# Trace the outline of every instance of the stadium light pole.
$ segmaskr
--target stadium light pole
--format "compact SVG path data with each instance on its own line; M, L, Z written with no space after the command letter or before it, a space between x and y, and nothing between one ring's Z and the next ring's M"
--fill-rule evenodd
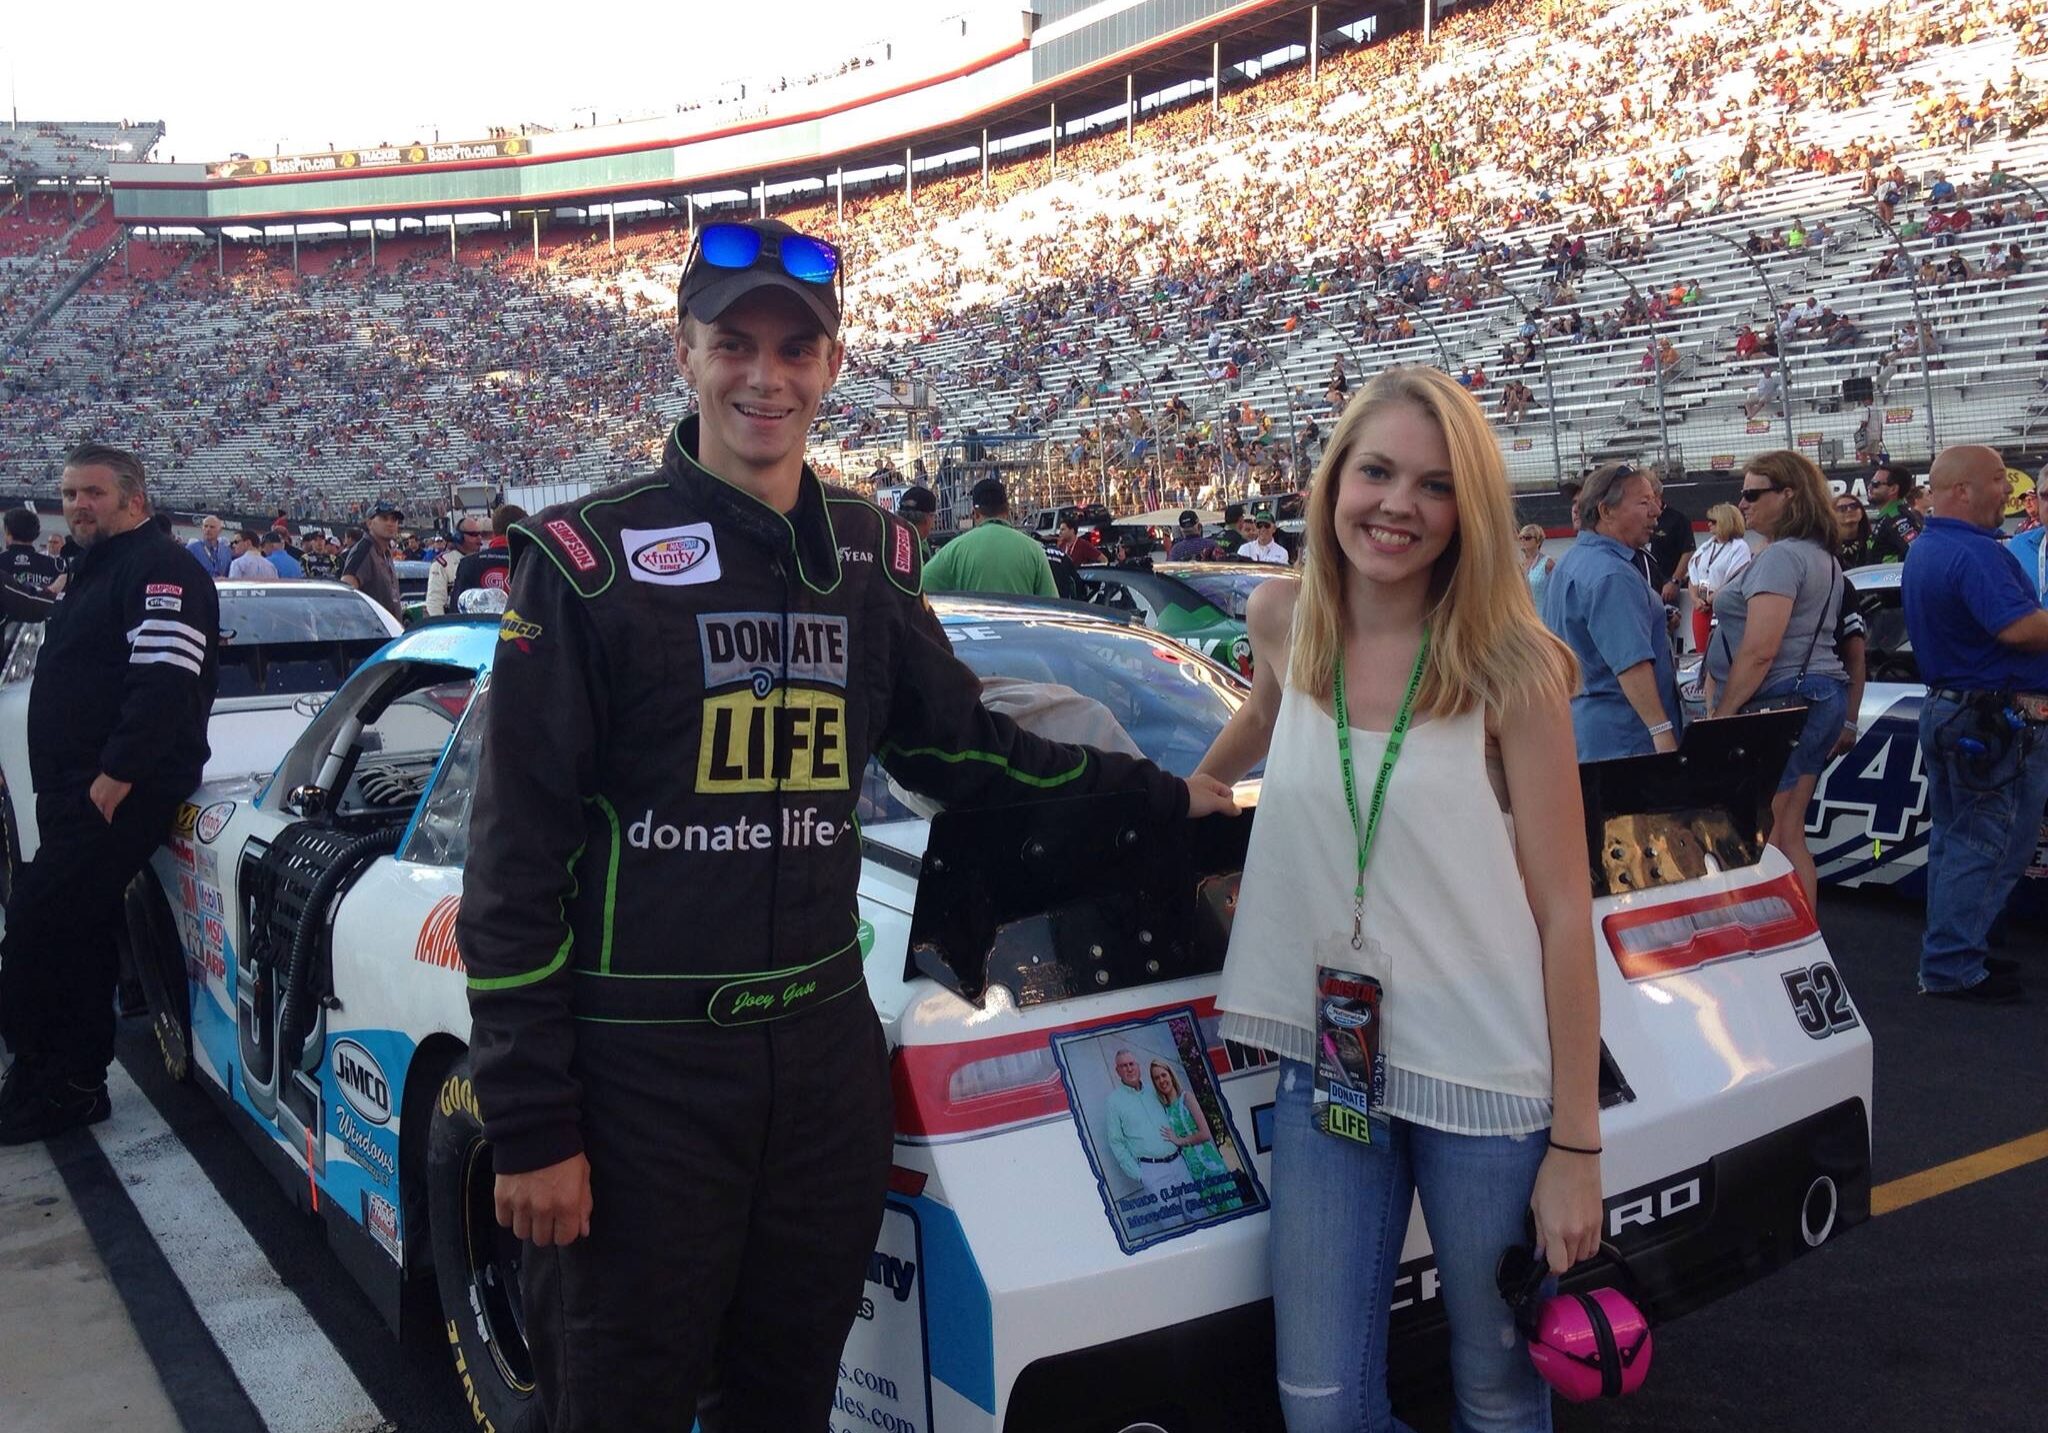
M1781 381L1781 410L1787 451L1797 452L1791 412L1793 393L1788 360L1784 351L1787 346L1782 335L1776 335L1772 342ZM1765 269L1755 255L1751 254L1742 242L1730 235L1713 231L1701 231L1703 236L1732 246L1755 274L1764 289L1774 325L1781 308L1777 293Z
M1127 355L1119 352L1115 355L1128 369L1135 373L1139 381L1137 390L1144 398L1152 418L1153 440L1153 464L1155 480L1163 492L1164 486L1163 459L1163 426L1160 420L1156 398L1149 380L1139 365ZM1105 441L1105 462L1107 445Z
M1656 347L1660 336L1654 316L1635 281L1611 261L1595 256L1588 250L1583 253L1587 260L1615 274L1624 283L1643 311L1652 342L1652 364L1657 398L1660 456L1663 467L1668 475L1671 460L1664 366Z
M1894 250L1903 262L1919 336L1918 342L1923 400L1926 408L1926 423L1930 463L1939 451L1934 400L1928 349L1935 335L1925 316L1922 292L1911 253L1898 229L1874 207L1851 206L1862 210L1891 240Z
M1545 407L1552 448L1554 479L1558 487L1562 490L1563 476L1561 439L1552 369L1548 355L1549 337L1545 325L1539 322L1536 326L1535 338L1545 386ZM1525 314L1532 319L1541 312L1541 303L1525 309Z

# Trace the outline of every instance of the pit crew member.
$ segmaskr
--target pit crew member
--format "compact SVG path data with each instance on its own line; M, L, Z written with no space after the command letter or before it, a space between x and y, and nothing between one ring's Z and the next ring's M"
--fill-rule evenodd
M70 452L60 481L67 525L84 551L49 619L29 703L26 734L42 844L16 881L0 946L0 1032L15 1057L0 1094L0 1144L26 1143L107 1118L111 1110L104 1076L113 1054L116 933L126 886L167 834L180 801L199 784L208 752L207 723L216 688L219 617L216 587L200 561L151 522L141 461L129 451L88 443Z
M450 590L459 567L464 558L481 550L489 529L482 518L463 517L459 522L455 532L460 546L443 550L430 564L424 607L425 616L432 617L445 615L451 608Z
M670 433L658 475L543 512L513 528L514 577L493 684L458 939L469 971L475 1090L495 1156L497 1216L527 1243L521 1290L542 1404L553 1433L687 1423L694 1409L706 1430L823 1430L884 1202L893 1124L882 1034L863 980L855 910L861 856L853 816L871 752L906 786L961 803L986 803L1113 788L1141 789L1161 818L1233 809L1220 782L1187 786L1138 759L1041 741L988 711L922 599L916 534L863 500L824 486L803 463L804 436L841 364L838 251L772 220L704 228L682 279L677 358L702 410Z
M513 525L528 515L524 508L510 503L500 505L492 514L491 535L478 550L461 558L447 593L448 604L458 607L464 592L482 589L503 590L509 588L511 565L508 534Z

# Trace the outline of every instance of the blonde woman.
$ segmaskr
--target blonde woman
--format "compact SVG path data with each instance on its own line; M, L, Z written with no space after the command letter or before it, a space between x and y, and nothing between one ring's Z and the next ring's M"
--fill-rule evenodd
M1524 572L1533 600L1540 604L1543 587L1556 567L1555 559L1544 554L1542 548L1545 537L1544 529L1532 523L1522 526L1517 535Z
M1264 583L1248 603L1255 691L1208 751L1199 771L1228 782L1265 760L1264 786L1218 1000L1227 1036L1279 1055L1270 1248L1281 1400L1291 1433L1394 1428L1385 1382L1388 1310L1413 1196L1421 1195L1450 1322L1459 1427L1547 1430L1550 1405L1492 1278L1501 1251L1522 1241L1530 1213L1551 1268L1562 1271L1597 1249L1601 1199L1597 997L1582 814L1569 701L1578 677L1570 653L1538 620L1514 547L1511 499L1497 442L1474 398L1438 370L1395 367L1360 388L1336 428L1307 499L1306 563L1300 580ZM1377 980L1385 1081L1369 1144L1328 1132L1312 1113L1321 971Z
M1705 654L1711 637L1713 596L1752 561L1753 551L1745 537L1746 526L1737 505L1717 504L1709 509L1707 514L1712 536L1697 549L1688 571L1695 604L1692 616L1695 651Z

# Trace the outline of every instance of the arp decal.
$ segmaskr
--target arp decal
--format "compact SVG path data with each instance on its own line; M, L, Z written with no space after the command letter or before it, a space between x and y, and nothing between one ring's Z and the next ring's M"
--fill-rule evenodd
M1782 979L1801 1029L1812 1039L1825 1039L1836 1033L1857 1027L1861 1023L1849 1001L1845 984L1831 963L1823 961L1809 967L1785 972Z
M634 580L655 585L678 586L715 582L721 575L720 563L710 523L698 523L663 529L622 529L619 538L629 574Z
M343 1038L333 1044L330 1059L336 1088L356 1114L373 1125L382 1126L389 1122L392 1112L389 1084L379 1062L366 1048L354 1040Z
M198 813L193 830L200 842L210 844L216 839L234 812L235 802L216 802Z
M565 519L557 518L543 524L545 530L556 539L568 559L577 570L583 572L595 572L598 566L595 556L588 545L570 522Z
M456 925L460 904L460 896L446 896L437 901L423 924L415 946L414 958L417 962L460 972L467 972L456 941Z

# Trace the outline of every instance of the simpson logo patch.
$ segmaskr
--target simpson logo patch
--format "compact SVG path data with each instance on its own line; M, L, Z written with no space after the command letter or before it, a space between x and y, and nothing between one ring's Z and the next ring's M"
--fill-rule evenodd
M578 571L593 572L597 570L597 561L590 548L570 522L560 518L550 520L543 525L545 530L555 538L572 564Z
M154 583L146 585L145 596L164 596L181 597L183 592L183 585L166 583Z
M911 532L907 527L897 524L892 526L892 544L889 562L891 570L898 576L907 578L912 575L915 553Z
M716 581L722 574L710 523L699 523L657 530L621 529L620 540L630 576L637 581L658 585L681 586Z

